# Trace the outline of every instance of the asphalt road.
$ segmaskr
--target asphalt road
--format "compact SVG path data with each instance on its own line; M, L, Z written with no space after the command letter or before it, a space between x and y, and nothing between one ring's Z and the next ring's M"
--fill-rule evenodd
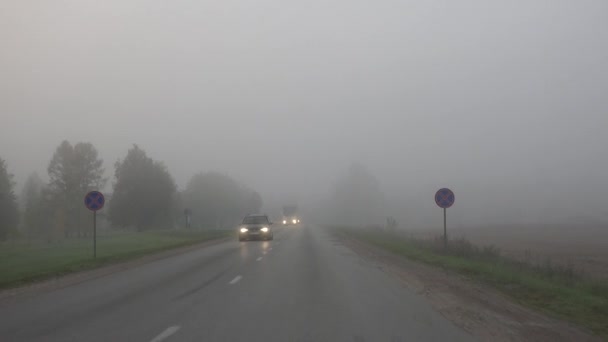
M342 245L321 229L311 225L276 229L274 242L243 242L231 241L209 246L61 289L39 294L13 302L0 304L0 341L299 341L462 341L473 339L432 309L423 297L405 288L395 279Z

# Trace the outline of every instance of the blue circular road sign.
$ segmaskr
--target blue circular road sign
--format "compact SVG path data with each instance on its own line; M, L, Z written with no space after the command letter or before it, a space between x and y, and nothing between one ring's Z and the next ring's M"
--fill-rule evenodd
M435 195L435 201L438 206L442 208L448 208L452 206L454 204L455 200L455 196L453 192L449 189L445 188L438 190L436 194Z
M88 193L87 194L84 199L84 203L87 208L92 211L96 211L102 209L105 203L105 199L102 193L97 191L92 191Z

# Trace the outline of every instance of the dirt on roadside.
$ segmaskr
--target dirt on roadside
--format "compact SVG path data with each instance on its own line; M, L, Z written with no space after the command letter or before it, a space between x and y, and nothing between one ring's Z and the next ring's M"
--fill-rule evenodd
M461 275L438 268L412 261L360 241L344 237L339 237L340 241L360 256L375 264L381 270L398 278L407 287L426 297L432 306L445 317L481 341L603 341L603 339L584 329L569 323L549 317L513 302L493 288L468 279Z

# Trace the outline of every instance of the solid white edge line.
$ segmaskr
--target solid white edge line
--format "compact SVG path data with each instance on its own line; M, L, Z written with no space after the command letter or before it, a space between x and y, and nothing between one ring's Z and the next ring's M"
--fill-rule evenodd
M233 285L239 282L242 278L242 277L243 276L239 275L234 278L234 279L229 282L230 285Z
M177 332L180 328L179 326L171 326L158 335L153 339L149 342L160 342L164 340Z
M256 261L260 261L262 258L263 257L258 257Z

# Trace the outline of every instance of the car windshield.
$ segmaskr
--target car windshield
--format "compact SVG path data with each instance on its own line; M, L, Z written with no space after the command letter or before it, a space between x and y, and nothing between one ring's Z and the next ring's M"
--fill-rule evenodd
M245 217L243 221L243 224L265 224L269 222L267 217L265 216L247 216L249 217Z
M295 216L296 212L296 207L284 207L283 210L283 215L286 216Z

